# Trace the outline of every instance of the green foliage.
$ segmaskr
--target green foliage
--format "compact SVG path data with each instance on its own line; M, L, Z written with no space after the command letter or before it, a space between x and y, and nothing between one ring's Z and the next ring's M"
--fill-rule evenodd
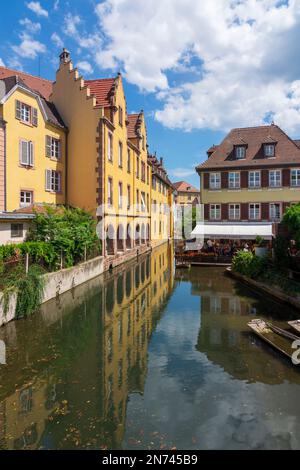
M233 259L232 263L232 267L234 271L254 279L257 278L263 274L267 268L268 264L268 257L259 257L255 255L250 252L239 251Z
M258 235L255 240L256 245L259 245L257 246L262 247L264 244L264 239L260 236Z
M283 218L283 223L287 228L291 234L291 238L295 240L297 243L298 247L300 247L300 203L299 203L289 207L286 211Z
M76 209L60 207L55 209L48 206L45 213L37 213L36 218L28 235L27 240L29 241L46 243L52 247L51 253L48 253L52 263L60 264L61 255L63 255L66 267L71 267L75 264L83 259L85 252L88 254L92 252L99 255L101 246L96 233L96 222L90 214L80 209ZM54 259L51 256L53 253Z
M275 262L277 266L281 268L284 267L289 267L290 263L290 258L288 250L289 246L289 242L286 238L279 236L277 236L274 242L274 248Z
M23 265L18 265L5 277L3 293L3 304L4 312L7 313L9 304L10 297L14 292L17 296L16 315L17 319L23 318L29 316L38 310L41 304L44 290L44 276L43 278L44 271L40 266L34 265L31 266L27 275Z

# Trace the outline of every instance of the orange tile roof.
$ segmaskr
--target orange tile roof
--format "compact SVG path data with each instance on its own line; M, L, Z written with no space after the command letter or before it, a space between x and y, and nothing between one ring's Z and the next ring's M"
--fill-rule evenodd
M97 102L97 106L100 107L107 107L111 106L110 98L110 94L112 90L112 88L115 82L115 78L106 78L108 79L86 80L85 81L85 85L86 85L90 88L91 92L91 94L95 96Z
M173 183L173 185L179 193L180 192L195 192L200 193L200 190L188 183L184 181L180 181L180 182Z
M128 115L128 121L129 123L127 127L127 131L128 137L129 139L138 137L136 129L139 116L139 114L132 114Z
M38 93L42 96L48 101L52 92L52 88L53 84L51 81L38 77L33 76L29 74L19 71L0 66L0 79L9 78L7 77L16 76L20 77L27 86Z
M285 132L276 125L273 124L268 126L264 126L232 129L219 146L217 146L211 156L203 163L196 167L198 171L209 169L267 166L279 164L300 164L300 149L297 144L297 141L293 141ZM275 159L264 158L263 145L267 143L275 143ZM246 145L246 158L241 160L235 159L234 149L236 145Z

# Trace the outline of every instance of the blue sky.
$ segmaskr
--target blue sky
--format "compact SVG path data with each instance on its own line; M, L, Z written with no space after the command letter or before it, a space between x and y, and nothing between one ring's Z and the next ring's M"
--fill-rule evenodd
M297 47L300 39L300 0L178 0L71 0L11 0L1 5L0 29L0 64L38 75L40 63L41 76L54 80L60 49L64 46L71 50L72 60L86 78L109 77L121 71L125 80L128 112L136 112L143 108L146 113L150 150L163 157L173 182L183 179L199 185L194 167L206 158L206 150L213 144L218 144L231 127L239 127L266 124L273 120L294 137L300 137L300 64Z

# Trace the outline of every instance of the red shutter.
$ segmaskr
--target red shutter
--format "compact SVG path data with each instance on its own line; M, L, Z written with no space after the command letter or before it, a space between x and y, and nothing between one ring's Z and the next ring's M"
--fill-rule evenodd
M221 188L224 189L228 189L228 172L222 172L221 175Z
M290 187L290 169L283 169L282 174L282 185L285 187Z
M242 203L241 206L241 219L244 220L248 220L249 215L248 214L248 204L246 203Z
M241 188L248 188L248 171L241 171Z
M205 204L204 207L204 220L209 220L210 214L210 208L209 204Z
M283 202L282 205L282 216L284 215L287 208L290 207L290 203L286 202Z
M228 220L228 204L222 204L221 209L221 216L222 220Z
M261 183L262 187L268 187L269 185L269 171L267 170L262 170L261 175Z
M204 189L209 189L209 173L204 173Z
M262 203L261 206L261 219L264 220L269 220L270 216L269 215L269 203Z

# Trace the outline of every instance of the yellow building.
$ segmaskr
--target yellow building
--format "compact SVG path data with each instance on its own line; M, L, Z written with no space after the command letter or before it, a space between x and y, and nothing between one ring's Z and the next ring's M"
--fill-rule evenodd
M196 205L200 204L200 190L188 183L184 181L180 181L180 182L173 183L173 185L175 189L177 194L175 199L177 204L185 206L186 205L192 205L196 206Z

